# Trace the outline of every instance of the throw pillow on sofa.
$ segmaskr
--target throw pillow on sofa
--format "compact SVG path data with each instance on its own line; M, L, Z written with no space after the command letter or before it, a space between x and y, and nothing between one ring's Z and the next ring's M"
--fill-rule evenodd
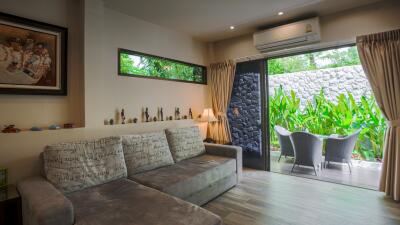
M171 152L175 162L179 162L179 161L197 156L205 153L205 146L202 140L199 128L196 126L192 127L179 128L171 129L167 129L166 132L167 138Z
M158 132L156 133L152 133L132 135L126 135L122 136L123 148L126 163L128 172L128 176L147 171L174 164L174 163L168 144L166 137L164 132Z
M64 143L51 145L46 147L43 153L44 166L46 178L57 188L66 193L72 192L121 178L127 177L127 171L124 159L122 145L122 141L120 137L109 137L95 140Z

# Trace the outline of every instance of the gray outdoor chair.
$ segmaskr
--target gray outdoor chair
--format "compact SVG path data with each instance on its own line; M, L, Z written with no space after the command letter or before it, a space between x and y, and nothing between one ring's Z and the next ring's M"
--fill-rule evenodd
M326 140L326 144L325 163L324 162L325 167L330 164L329 163L329 162L333 162L346 163L348 166L351 174L351 160L352 152L354 148L361 130L357 130L357 131L350 135L344 137L336 136L338 135L332 136L332 135Z
M293 145L295 156L295 160L291 171L292 173L296 165L300 165L313 167L316 176L317 174L318 176L316 168L322 168L322 155L323 141L318 137L310 133L306 132L295 132L290 135L290 139Z
M278 139L280 145L281 153L279 157L278 162L280 161L282 155L286 157L288 156L290 157L294 157L294 153L293 146L290 139L289 135L292 133L282 127L277 125L277 126L274 127L274 129L277 135Z

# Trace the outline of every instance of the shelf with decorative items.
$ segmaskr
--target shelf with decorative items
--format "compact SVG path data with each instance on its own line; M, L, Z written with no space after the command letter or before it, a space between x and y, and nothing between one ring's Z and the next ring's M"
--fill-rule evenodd
M75 124L73 123L66 123L62 125L63 126L56 124L52 124L47 127L34 126L28 129L22 129L18 128L14 125L5 125L3 129L2 128L1 133L17 133L24 132L28 131L37 132L45 130L52 130L69 129L76 128Z
M114 118L104 120L104 125L114 125L135 124L140 123L159 122L170 121L187 120L191 120L193 119L193 115L192 108L188 108L188 114L182 116L179 107L175 107L174 110L174 115L169 116L165 116L163 107L157 107L157 111L156 115L152 116L149 107L143 107L142 106L140 119L136 118L138 117L128 118L126 116L126 112L124 108L121 109L121 111L117 110L116 111Z

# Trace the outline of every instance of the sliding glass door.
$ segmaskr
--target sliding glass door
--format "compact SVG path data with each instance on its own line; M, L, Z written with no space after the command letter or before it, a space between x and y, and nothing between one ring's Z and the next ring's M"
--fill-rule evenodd
M352 45L331 49L274 58L266 59L266 71L268 79L266 98L268 109L268 129L265 134L269 137L270 145L270 171L276 172L373 189L377 189L380 173L382 155L384 131L386 126L385 121L375 101L368 81L361 66L356 47ZM323 141L322 156L324 168L319 169L316 176L313 167L300 165L293 167L294 159L294 151L288 133L302 131L315 135ZM318 170L319 165L315 165Z

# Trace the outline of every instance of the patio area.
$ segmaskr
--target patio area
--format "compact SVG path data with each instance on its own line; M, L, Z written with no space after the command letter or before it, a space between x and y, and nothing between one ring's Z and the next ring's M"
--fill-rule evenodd
M318 176L315 176L314 171L312 167L296 166L293 172L290 172L292 168L294 160L292 157L282 157L278 163L278 159L280 155L280 151L270 151L271 161L271 172L274 172L319 180L364 188L375 190L377 190L379 185L379 181L381 168L381 163L377 162L371 162L359 160L352 160L352 173L350 173L348 166L345 164L331 162L328 167L318 171Z
M286 174L348 185L377 190L379 185L386 122L372 92L370 84L363 69L356 46L347 46L338 48L277 58L268 59L269 111L269 135L271 150L271 171ZM321 170L315 171L321 161L325 162L325 156L330 163L328 167ZM292 172L294 162L293 155L296 155L296 163L304 166L295 166ZM284 157L279 161L280 152L281 148Z

